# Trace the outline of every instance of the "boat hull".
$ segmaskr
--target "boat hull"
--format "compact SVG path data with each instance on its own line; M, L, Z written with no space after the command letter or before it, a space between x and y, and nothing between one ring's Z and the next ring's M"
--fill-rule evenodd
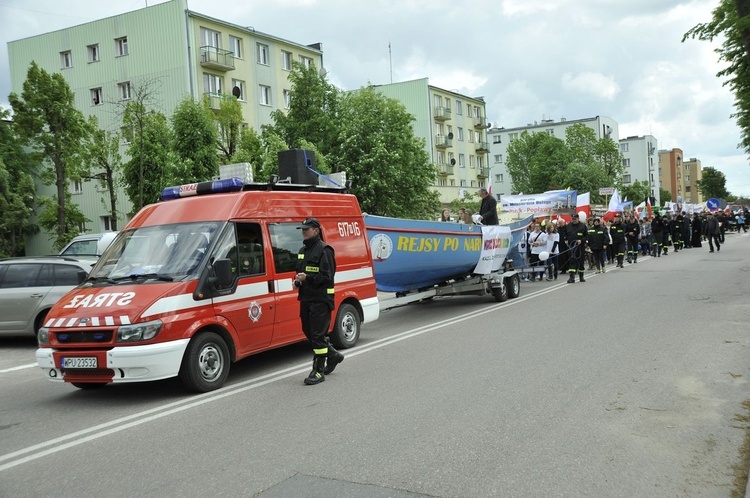
M404 292L426 288L469 275L474 271L482 255L483 243L482 227L473 225L415 220L411 220L365 215L364 218L371 249L377 289L384 292ZM525 219L513 222L507 225L510 229L509 248L515 247L521 234L532 220L531 216Z

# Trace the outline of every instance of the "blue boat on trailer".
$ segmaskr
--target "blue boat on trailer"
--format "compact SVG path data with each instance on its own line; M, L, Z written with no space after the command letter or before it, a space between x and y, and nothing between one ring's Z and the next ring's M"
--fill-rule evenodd
M364 214L364 219L371 248L377 288L383 292L405 293L442 285L451 281L461 280L479 272L478 266L486 256L488 248L498 247L503 261L512 249L516 247L528 225L533 221L533 215L504 224L497 228L463 224L384 217ZM487 236L488 230L499 235Z

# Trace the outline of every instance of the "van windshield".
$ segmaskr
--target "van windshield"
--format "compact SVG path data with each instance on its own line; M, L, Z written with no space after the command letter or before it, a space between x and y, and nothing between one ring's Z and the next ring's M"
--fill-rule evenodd
M91 279L115 279L150 275L169 277L168 280L177 280L187 277L197 277L198 271L206 257L210 247L222 226L222 222L191 223L142 227L126 231L104 254L90 274Z

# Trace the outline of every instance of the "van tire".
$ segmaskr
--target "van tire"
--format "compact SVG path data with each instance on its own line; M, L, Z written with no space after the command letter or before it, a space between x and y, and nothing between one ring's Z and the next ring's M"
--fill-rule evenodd
M346 303L341 305L337 314L333 330L330 336L331 341L336 348L343 349L350 348L356 345L360 334L361 323L359 313L353 305Z
M194 336L188 344L179 373L180 380L188 390L195 392L208 392L221 388L228 377L230 366L229 350L223 338L214 332L203 332Z

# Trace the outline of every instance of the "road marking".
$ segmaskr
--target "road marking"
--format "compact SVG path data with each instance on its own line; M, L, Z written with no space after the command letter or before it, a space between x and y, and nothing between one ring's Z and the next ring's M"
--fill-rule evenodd
M33 363L31 364L27 364L9 368L0 370L0 374L29 368L37 367L38 365L37 363Z
M309 361L296 365L211 392L197 395L159 407L146 410L24 448L0 456L0 468L1 472L55 453L156 420L227 397L232 396L282 380L305 373L309 370ZM402 341L508 307L569 287L564 282L547 288L534 291L528 295L512 299L502 303L495 303L480 311L473 311L435 323L422 326L348 350L347 357L353 357ZM31 364L16 368L27 368L37 364Z

